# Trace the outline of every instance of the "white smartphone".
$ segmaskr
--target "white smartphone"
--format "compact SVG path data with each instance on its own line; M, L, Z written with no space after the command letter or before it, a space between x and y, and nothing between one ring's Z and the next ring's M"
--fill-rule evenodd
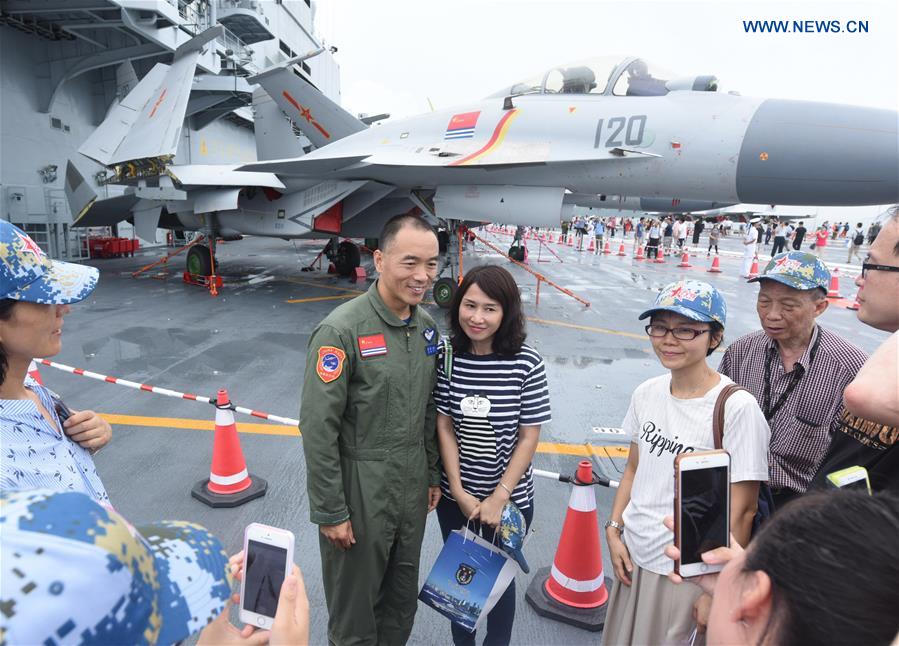
M244 562L240 593L240 603L239 618L244 623L267 629L271 629L276 611L282 585L285 578L291 571L294 555L294 535L290 531L261 524L253 523L246 528L244 542Z
M675 533L675 544L680 551L681 557L675 564L675 572L684 578L720 571L724 566L705 564L700 554L724 546L729 546L730 532L730 455L724 450L680 454L675 459L675 500L674 505Z

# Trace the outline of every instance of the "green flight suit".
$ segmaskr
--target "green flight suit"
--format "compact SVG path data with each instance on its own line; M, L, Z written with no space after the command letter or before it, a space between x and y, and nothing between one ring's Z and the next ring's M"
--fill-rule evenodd
M433 319L419 307L414 307L408 325L391 312L380 298L375 281L366 293L336 308L313 332L308 347L300 417L307 471L307 487L312 523L332 525L350 519L356 543L344 553L319 534L324 589L329 613L329 642L343 646L362 644L404 644L409 638L417 606L419 557L427 517L428 487L440 485L436 431L436 411L432 395L436 379L435 357L439 333Z

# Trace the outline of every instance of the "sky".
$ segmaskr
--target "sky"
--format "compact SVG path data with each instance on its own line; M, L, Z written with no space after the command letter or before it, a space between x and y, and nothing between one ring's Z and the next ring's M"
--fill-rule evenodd
M895 0L808 0L776 2L757 0L643 1L404 0L315 0L315 30L330 45L338 48L343 106L354 113L389 113L396 118L475 101L521 79L539 74L556 65L604 55L638 55L685 76L713 74L723 88L749 96L822 101L895 109L899 106L899 2ZM780 20L867 21L868 33L745 33L744 20Z

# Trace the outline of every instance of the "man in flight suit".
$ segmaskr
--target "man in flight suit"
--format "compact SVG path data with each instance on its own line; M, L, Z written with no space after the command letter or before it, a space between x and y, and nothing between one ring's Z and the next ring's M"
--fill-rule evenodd
M417 216L403 215L391 219L385 226L373 258L379 277L364 294L336 308L315 328L308 345L300 418L307 469L307 484L311 521L318 525L324 589L329 613L329 641L340 646L363 644L405 644L410 634L417 605L419 556L428 512L435 508L440 496L436 420L432 391L436 378L435 358L439 337L435 321L419 306L437 272L438 240L432 228Z

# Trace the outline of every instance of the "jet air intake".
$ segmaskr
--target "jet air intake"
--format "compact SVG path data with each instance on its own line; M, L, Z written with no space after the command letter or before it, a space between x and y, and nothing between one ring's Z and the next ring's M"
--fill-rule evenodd
M547 227L559 225L565 188L552 187L469 185L449 185L438 187L434 199L435 211L438 218L446 219L522 225L532 227Z
M875 205L899 202L899 116L896 111L815 102L769 99L761 104L751 119L740 150L736 174L737 194L741 203L826 206Z

